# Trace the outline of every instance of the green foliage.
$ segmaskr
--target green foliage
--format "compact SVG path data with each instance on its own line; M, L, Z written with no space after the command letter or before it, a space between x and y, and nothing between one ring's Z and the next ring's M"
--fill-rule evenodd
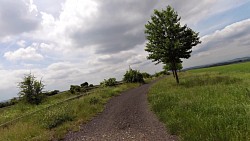
M168 77L156 83L150 90L148 99L152 109L163 123L164 122L172 134L176 134L183 140L189 141L200 140L250 140L250 117L249 109L250 101L249 97L250 81L250 62L246 63L225 66L202 69L189 71L181 74L183 79L181 83L177 85Z
M144 83L143 75L137 70L130 69L127 71L126 72L124 76L123 81L127 82L128 83Z
M148 59L152 59L153 62L161 63L165 64L170 63L173 68L174 73L176 80L177 84L179 81L177 73L178 67L177 69L177 64L182 62L180 58L188 59L190 56L192 47L197 45L197 44L201 43L199 40L198 33L195 32L186 25L182 26L180 23L180 18L177 13L172 7L168 6L166 10L158 11L159 10L154 10L154 14L155 15L151 16L151 21L148 22L145 26L145 32L148 42L147 42L145 51L149 52L149 54Z
M18 99L16 98L12 98L11 100L4 102L0 102L0 108L1 108L13 105L17 103L18 103Z
M54 106L19 120L10 125L6 128L0 128L0 140L5 141L12 140L10 141L31 140L37 140L41 141L50 140L60 140L64 138L65 134L69 131L79 131L79 125L85 123L91 119L97 114L101 112L104 108L105 103L113 96L118 95L123 91L128 89L133 88L138 86L138 84L125 83L116 87L103 87L91 90L91 94ZM15 105L5 108L0 109L0 124L8 121L18 117L44 108L56 103L72 97L68 92L62 92L62 93L48 97L46 101L38 105L23 104L22 102L19 102Z
M170 63L166 63L163 67L164 70L167 71L173 71L174 70L174 66ZM177 63L176 65L176 69L180 71L183 67L181 63Z
M166 71L159 71L161 72L157 72L152 76L157 77L165 75L170 75L170 73Z
M27 102L31 104L38 104L42 102L43 96L42 91L44 87L44 85L41 80L39 81L35 80L35 76L30 73L30 74L24 76L23 81L18 84L20 90L19 94L21 98L25 100Z
M141 73L144 79L151 78L151 75L149 73L145 72L144 72L142 73Z
M89 87L94 87L94 85L92 84L90 84Z
M47 96L52 96L57 94L61 91L57 90L52 90L54 91L46 92L43 94Z
M85 88L89 86L88 83L89 82L85 82L80 85L82 88Z
M108 86L115 86L116 84L116 78L109 78L108 80L104 79L104 81L100 83L100 85L105 87Z
M73 94L79 94L81 91L81 87L77 85L71 85L70 88L70 92Z

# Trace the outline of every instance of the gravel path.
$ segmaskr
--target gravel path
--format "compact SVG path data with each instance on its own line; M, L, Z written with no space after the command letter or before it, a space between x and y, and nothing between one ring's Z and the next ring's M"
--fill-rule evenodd
M71 132L67 134L64 140L69 141L83 140L94 141L112 141L127 140L131 141L135 140L136 141L140 140L147 141L173 141L177 140L177 137L168 135L165 128L163 124L159 122L155 115L150 111L147 101L147 97L146 95L150 86L153 82L152 83L143 85L137 88L132 89L122 93L121 95L113 98L107 103L105 110L91 121L81 126L80 131L76 132Z

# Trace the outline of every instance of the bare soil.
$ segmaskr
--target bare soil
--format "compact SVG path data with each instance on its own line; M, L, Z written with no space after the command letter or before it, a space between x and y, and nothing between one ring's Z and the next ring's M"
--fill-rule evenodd
M75 141L79 140L96 141L116 141L121 140L138 141L174 141L179 139L175 136L169 135L165 127L156 117L150 110L149 106L147 102L147 95L149 88L154 82L143 85L137 88L132 89L125 92L121 93L121 95L113 98L108 102L104 111L99 115L89 122L85 124L80 126L80 131L76 132L69 132L66 136L64 140L67 141Z

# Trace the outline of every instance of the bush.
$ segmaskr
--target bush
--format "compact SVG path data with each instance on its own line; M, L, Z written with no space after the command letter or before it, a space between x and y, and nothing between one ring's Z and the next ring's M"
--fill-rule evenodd
M35 80L35 76L30 73L30 74L24 76L23 81L18 84L20 90L19 94L21 98L22 98L27 102L31 104L37 104L41 103L41 102L44 97L43 93L42 92L43 87L44 89L44 85L41 80L39 81Z
M123 80L124 81L128 83L135 83L139 82L140 83L144 83L143 76L138 70L134 70L130 69L125 73Z
M18 99L16 98L12 98L11 100L4 102L0 102L0 108L1 108L13 105L17 103L18 103Z
M88 87L88 82L85 82L80 85L83 89L84 88Z
M74 94L81 92L81 87L77 85L71 85L70 87L70 91L73 95Z
M61 91L57 90L52 90L54 91L46 92L43 94L47 96L52 96L57 94Z
M109 78L108 80L104 79L104 81L99 84L102 86L115 86L116 84L116 78Z
M145 72L141 73L144 79L151 78L151 75L148 73Z
M94 87L94 85L92 84L90 84L89 87Z
M164 75L170 75L170 73L166 71L161 71L159 72L158 72L153 75L154 77L158 77Z

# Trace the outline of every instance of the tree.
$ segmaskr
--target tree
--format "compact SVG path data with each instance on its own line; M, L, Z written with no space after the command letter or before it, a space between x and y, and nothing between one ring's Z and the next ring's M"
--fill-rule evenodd
M44 85L41 80L39 81L35 79L35 76L30 73L30 74L24 76L23 81L18 84L20 90L19 94L21 98L22 98L27 102L31 104L39 104L42 100L43 96L42 91L44 87Z
M174 68L172 64L170 63L166 63L163 67L164 71L168 72L166 71L172 71L174 77L175 77L174 72ZM183 67L181 63L177 63L179 64L176 64L176 69L180 71Z
M181 59L187 59L191 56L192 48L193 47L200 43L198 35L199 33L194 32L191 28L187 27L187 25L182 26L180 23L180 19L181 19L172 7L168 6L165 10L157 11L159 10L154 10L154 15L151 16L151 20L145 26L145 31L147 42L145 51L149 52L149 56L147 58L152 60L154 62L166 64L168 63L173 66L173 72L177 83L179 83L179 80L177 72L177 64L182 63Z
M127 70L124 76L123 81L127 82L128 83L135 83L139 82L140 83L144 83L143 75L139 72L141 71L131 69L130 67L128 71Z

